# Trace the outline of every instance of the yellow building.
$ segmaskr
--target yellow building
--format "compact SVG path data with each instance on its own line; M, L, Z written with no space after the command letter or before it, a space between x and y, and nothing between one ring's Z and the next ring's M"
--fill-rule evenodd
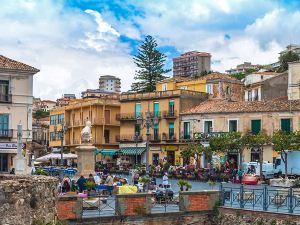
M184 90L194 91L199 92L205 92L209 94L213 98L223 98L230 99L235 101L239 101L243 100L244 94L244 86L242 82L233 77L226 74L218 73L212 73L207 75L195 78L191 78L177 77L169 78L157 83L156 87L156 91Z
M118 121L117 116L120 111L120 103L118 97L114 96L109 96L99 99L80 99L72 101L68 106L56 108L50 112L50 125L49 129L50 135L50 139L49 146L52 147L60 148L61 142L58 133L54 131L61 131L61 124L65 124L68 128L64 136L64 145L72 152L76 152L76 147L81 144L81 131L84 126L86 121L91 121L92 125L92 144L95 145L98 150L106 151L109 156L113 155L113 152L117 150L119 145L120 122ZM97 160L101 159L101 155L97 155Z
M148 159L150 165L154 165L160 162L167 161L173 165L180 163L180 146L184 145L181 142L182 135L180 128L180 113L189 108L197 105L201 102L208 98L206 93L183 90L174 90L170 91L144 93L122 94L120 98L121 106L121 114L118 116L121 122L120 137L120 151L123 155L121 161L126 162L132 165L137 161L139 163L145 163L146 141L146 130L145 123L147 111L149 111L151 122L150 134L149 151Z

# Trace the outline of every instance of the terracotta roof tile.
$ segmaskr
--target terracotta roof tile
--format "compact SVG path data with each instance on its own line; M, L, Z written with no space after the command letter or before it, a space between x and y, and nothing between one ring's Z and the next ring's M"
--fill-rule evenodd
M203 102L197 106L186 111L181 114L199 114L222 113L236 113L259 112L276 112L289 111L291 106L291 111L300 111L300 100L287 101L287 97L284 97L276 99L267 101L250 101L252 102L243 101L233 102L235 101L222 100L214 99Z
M16 70L32 72L36 73L40 71L39 70L33 67L17 61L13 60L2 55L0 55L0 69Z

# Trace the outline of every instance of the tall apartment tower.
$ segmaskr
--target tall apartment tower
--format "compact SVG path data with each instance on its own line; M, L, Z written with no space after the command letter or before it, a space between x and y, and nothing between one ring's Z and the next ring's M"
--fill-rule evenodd
M209 72L211 69L211 55L210 53L194 51L190 51L192 52L187 52L176 58L173 58L173 76L182 77L194 77L201 74L203 72Z
M103 75L105 76L100 76L99 81L99 87L100 91L106 92L110 92L119 93L121 90L121 83L120 78L114 76L108 75Z

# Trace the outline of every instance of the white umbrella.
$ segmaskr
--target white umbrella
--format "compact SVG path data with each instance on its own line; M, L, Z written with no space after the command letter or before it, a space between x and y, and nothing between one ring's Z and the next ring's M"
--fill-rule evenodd
M61 159L61 154L57 153L52 153L45 155L36 159L35 161L41 162L48 161L51 159ZM67 154L63 154L63 159L76 159L77 157L77 155L76 154L68 153Z

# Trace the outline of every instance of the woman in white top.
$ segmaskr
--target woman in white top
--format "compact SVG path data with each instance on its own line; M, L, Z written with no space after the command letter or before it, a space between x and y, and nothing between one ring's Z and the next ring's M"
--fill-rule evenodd
M168 186L168 175L166 172L163 177L163 184L164 188L167 188Z

